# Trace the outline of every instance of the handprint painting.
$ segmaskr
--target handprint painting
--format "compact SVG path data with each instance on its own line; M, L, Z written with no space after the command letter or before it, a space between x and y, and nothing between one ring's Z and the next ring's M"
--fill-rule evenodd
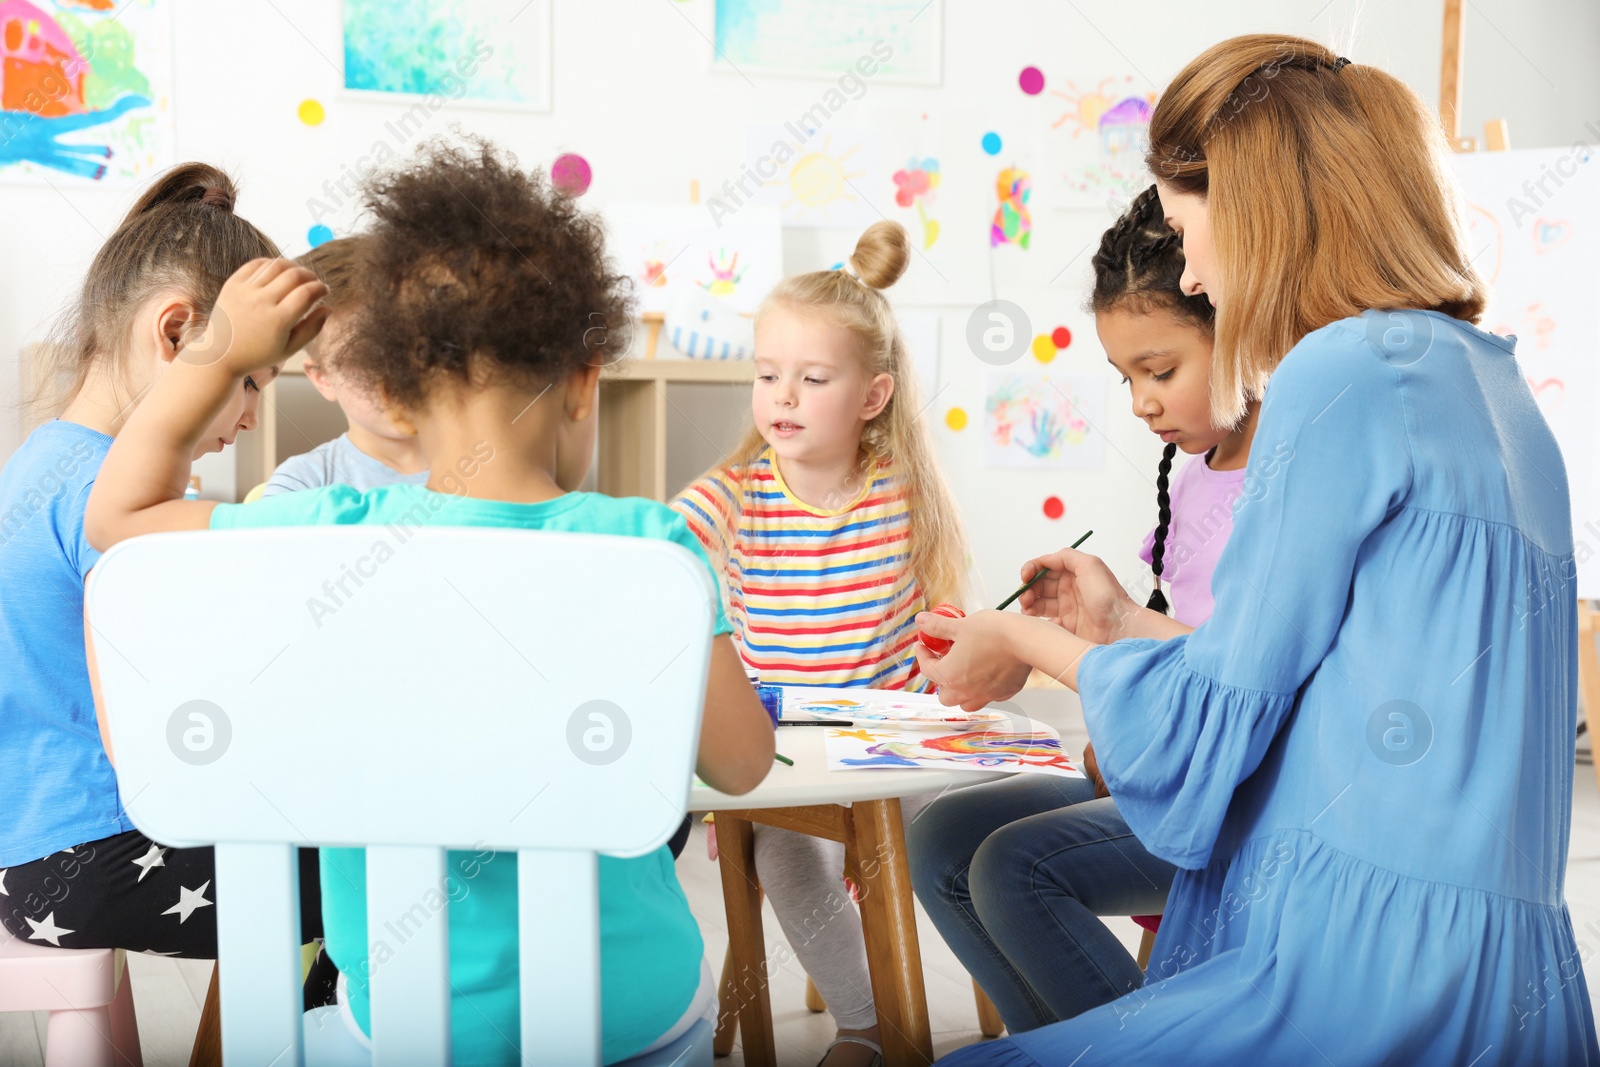
M1068 469L1098 469L1104 460L1104 439L1096 428L1105 422L1107 385L1103 378L1089 374L1007 369L990 372L986 379L984 422L984 456L985 466Z
M63 176L113 184L138 183L169 164L172 159L170 29L168 0L129 0L118 9L106 0L54 0L46 7L24 0L0 0L0 181L52 184Z

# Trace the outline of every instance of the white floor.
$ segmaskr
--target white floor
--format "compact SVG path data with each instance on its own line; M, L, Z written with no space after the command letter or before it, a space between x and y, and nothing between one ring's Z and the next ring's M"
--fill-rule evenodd
M134 955L130 961L144 1061L147 1067L185 1067L210 973L211 963ZM1600 946L1600 792L1593 769L1585 764L1576 769L1567 896L1580 946ZM969 978L918 908L926 989L936 1053L941 1055L980 1039ZM810 1067L821 1057L834 1031L828 1015L812 1015L804 1006L804 972L792 961L774 973L770 995L781 1066ZM707 858L703 830L699 826L676 866L693 911L700 924L714 969L720 966L727 939L718 871ZM45 1016L0 1015L0 1067L42 1067ZM1057 725L1070 749L1082 748L1083 724L1068 693L1028 691L1019 701L1028 713ZM784 939L769 905L764 916L769 959L792 959L792 953L778 950ZM1138 944L1139 929L1123 918L1109 921L1132 952ZM718 1062L733 1067L744 1062L737 1045L731 1057ZM1600 975L1589 974L1591 995L1600 990Z

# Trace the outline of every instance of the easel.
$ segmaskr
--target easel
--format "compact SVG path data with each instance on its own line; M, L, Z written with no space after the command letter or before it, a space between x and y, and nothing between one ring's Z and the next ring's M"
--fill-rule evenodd
M1440 115L1448 141L1456 152L1468 152L1477 150L1477 139L1460 137L1460 115L1462 96L1461 74L1465 43L1465 29L1462 13L1462 0L1444 0L1443 33L1441 67ZM1490 119L1484 124L1484 147L1491 151L1504 151L1510 148L1508 127L1505 119Z
M1462 0L1445 0L1441 73L1440 114L1448 140L1457 153L1477 150L1476 139L1460 137L1461 73L1464 45L1464 25L1462 17ZM1594 602L1580 599L1577 606L1578 655L1580 694L1592 748L1600 720L1600 652L1596 646L1596 636L1600 629L1600 614ZM1491 151L1509 150L1509 132L1504 118L1486 121L1484 128L1484 147ZM1596 760L1593 767L1600 785L1600 760Z

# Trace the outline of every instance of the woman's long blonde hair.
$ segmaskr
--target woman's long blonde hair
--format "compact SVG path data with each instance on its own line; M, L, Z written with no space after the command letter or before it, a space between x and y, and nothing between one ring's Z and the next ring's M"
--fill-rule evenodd
M879 462L893 463L907 495L909 506L909 564L928 606L944 601L960 602L965 589L966 543L957 511L921 423L922 406L906 345L886 296L881 292L900 278L909 264L910 244L903 226L883 220L865 230L843 270L818 271L787 278L772 290L756 314L756 325L775 307L818 317L849 330L859 342L859 352L868 375L888 373L895 385L887 406L862 429L860 474L868 479ZM733 451L708 474L728 470L741 479L768 444L752 421Z
M1213 418L1220 427L1236 424L1280 360L1308 332L1370 309L1428 308L1475 324L1484 311L1487 289L1472 265L1442 127L1412 90L1381 69L1343 60L1321 44L1297 37L1265 34L1236 37L1210 48L1182 70L1162 95L1152 115L1147 161L1156 178L1177 191L1206 197L1222 302L1217 310L1212 389Z

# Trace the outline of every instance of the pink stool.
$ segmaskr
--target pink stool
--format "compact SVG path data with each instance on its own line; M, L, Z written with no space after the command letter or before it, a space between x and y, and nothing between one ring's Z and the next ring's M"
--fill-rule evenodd
M19 940L0 927L0 1012L49 1011L45 1056L45 1067L143 1067L130 981L121 949L60 949Z

